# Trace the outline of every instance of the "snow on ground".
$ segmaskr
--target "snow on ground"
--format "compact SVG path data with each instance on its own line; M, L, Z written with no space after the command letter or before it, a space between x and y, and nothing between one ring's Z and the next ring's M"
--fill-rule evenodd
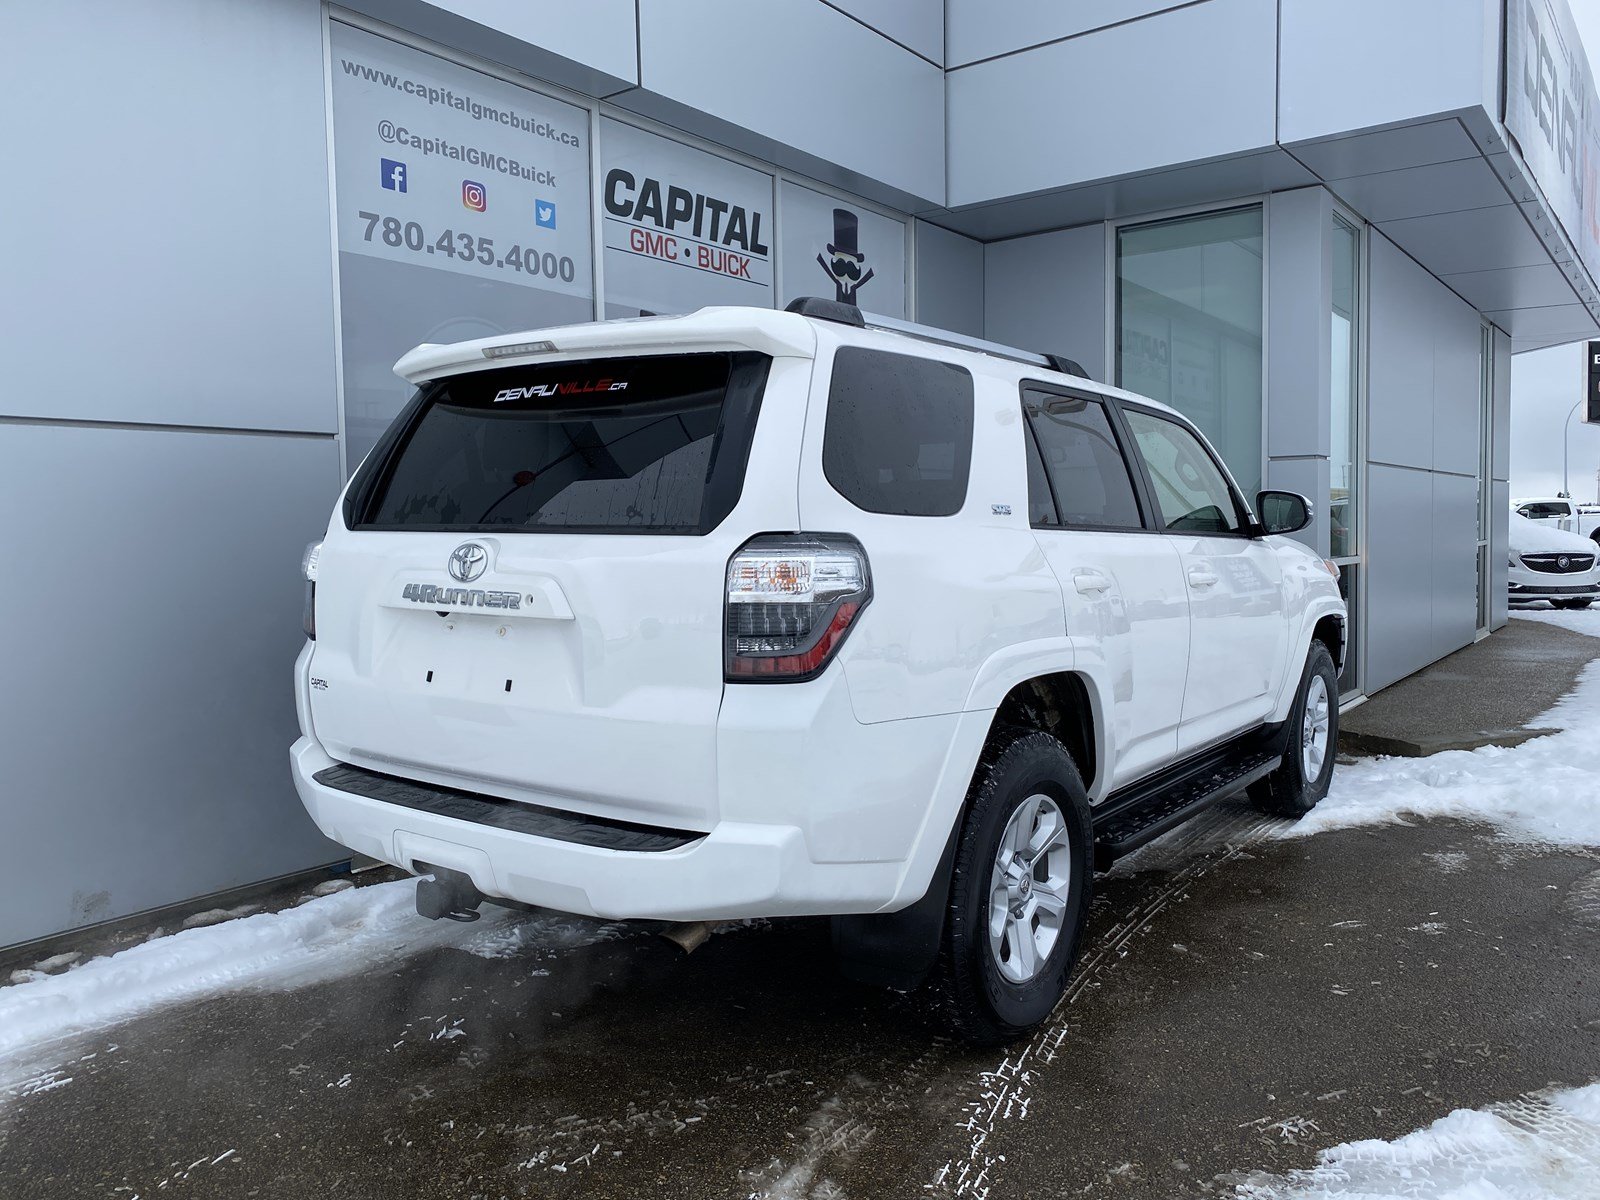
M1320 1153L1316 1166L1282 1175L1255 1174L1233 1182L1235 1200L1594 1200L1600 1178L1600 1083L1573 1090L1543 1092L1481 1110L1456 1110L1427 1127L1390 1142L1374 1140L1346 1143Z
M1586 667L1575 690L1530 725L1561 730L1512 748L1486 747L1471 751L1450 751L1423 758L1385 757L1362 760L1336 770L1329 795L1311 813L1283 832L1291 838L1349 826L1402 822L1408 813L1423 817L1453 817L1493 824L1510 840L1542 844L1600 846L1600 704L1600 660ZM1529 611L1512 618L1544 621L1600 638L1600 612Z
M425 921L414 910L415 883L408 880L342 890L312 898L296 907L183 930L77 966L62 974L37 976L0 989L0 1098L10 1091L8 1080L39 1067L38 1057L49 1054L66 1038L110 1026L169 1005L239 989L279 990L362 972L431 949L452 946L493 959L541 949L566 948L616 936L615 928L547 915L530 916L488 906L480 922Z

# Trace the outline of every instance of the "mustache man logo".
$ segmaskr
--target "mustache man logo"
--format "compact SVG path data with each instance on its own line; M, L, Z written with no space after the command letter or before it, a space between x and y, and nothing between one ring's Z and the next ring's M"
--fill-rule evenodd
M816 260L835 286L836 300L842 303L855 304L857 291L873 277L874 271L868 266L863 272L864 258L858 247L858 234L859 218L853 211L836 207L833 211L834 230L833 242L827 245L827 257L819 253Z

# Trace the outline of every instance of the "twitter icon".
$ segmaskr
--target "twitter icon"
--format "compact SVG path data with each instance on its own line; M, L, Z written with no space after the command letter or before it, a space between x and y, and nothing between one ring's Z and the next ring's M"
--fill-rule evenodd
M540 227L551 229L556 229L556 209L553 202L536 201L535 210L536 224Z

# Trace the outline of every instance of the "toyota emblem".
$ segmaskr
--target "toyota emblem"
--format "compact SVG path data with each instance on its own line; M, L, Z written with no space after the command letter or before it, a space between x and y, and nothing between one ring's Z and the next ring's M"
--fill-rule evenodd
M459 582L467 583L477 579L485 572L488 562L488 552L483 545L473 542L469 542L461 545L453 551L448 561L448 573Z
M1564 571L1568 569L1570 565L1570 558L1566 555L1560 555L1557 559L1557 564L1558 568Z

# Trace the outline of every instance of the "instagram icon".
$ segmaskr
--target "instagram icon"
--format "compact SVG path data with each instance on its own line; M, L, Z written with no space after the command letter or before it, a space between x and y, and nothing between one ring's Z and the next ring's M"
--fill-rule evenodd
M468 180L462 180L462 203L468 209L478 212L485 212L487 207L486 192L483 184Z

